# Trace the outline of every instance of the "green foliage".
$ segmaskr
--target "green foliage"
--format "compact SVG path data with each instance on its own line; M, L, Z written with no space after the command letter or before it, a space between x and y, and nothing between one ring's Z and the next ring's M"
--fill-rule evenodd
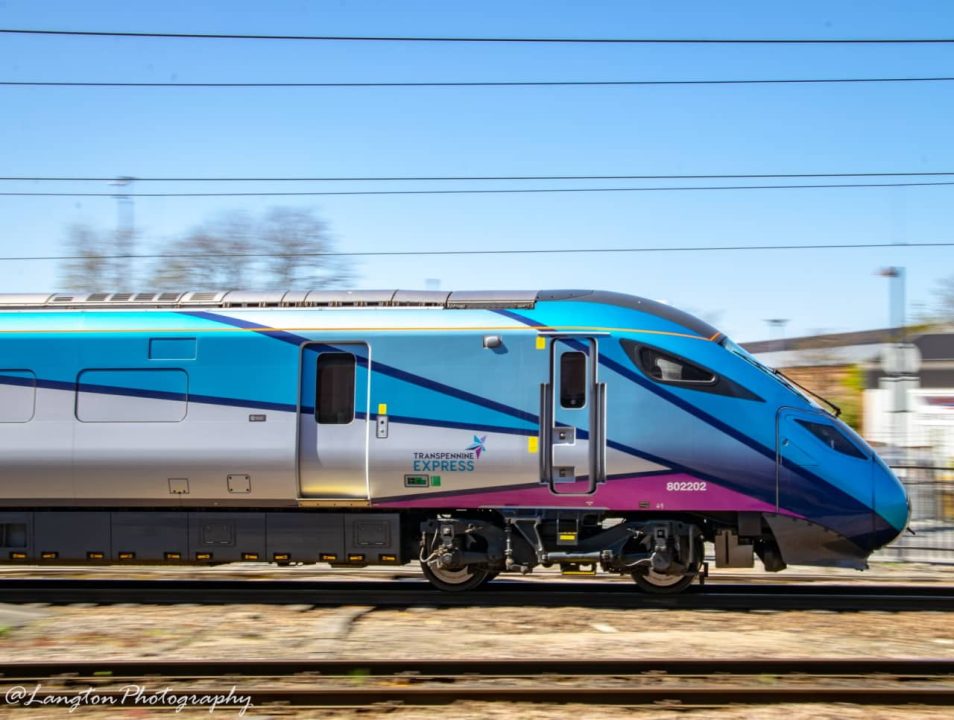
M856 431L860 431L862 419L862 402L864 386L864 372L860 365L855 365L848 369L842 378L839 396L839 403L842 410L841 419Z

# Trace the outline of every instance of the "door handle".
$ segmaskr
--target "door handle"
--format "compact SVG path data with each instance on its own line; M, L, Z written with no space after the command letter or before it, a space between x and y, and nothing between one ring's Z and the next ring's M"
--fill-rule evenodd
M540 419L539 429L540 437L538 445L540 478L541 483L550 483L552 474L552 458L553 454L552 445L552 419L551 386L548 382L540 385Z

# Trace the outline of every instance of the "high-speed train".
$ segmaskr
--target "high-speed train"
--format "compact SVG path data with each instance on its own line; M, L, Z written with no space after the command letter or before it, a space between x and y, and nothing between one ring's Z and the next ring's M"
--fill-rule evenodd
M430 582L444 590L472 589L500 574L556 566L568 573L629 573L645 591L676 592L707 572L705 543L712 543L717 567L746 567L758 556L769 571L795 564L865 568L868 555L905 529L910 511L903 486L873 450L852 430L708 324L665 304L623 294L587 290L496 292L327 291L270 293L229 292L0 295L0 561L7 563L330 563L334 566L398 565L419 559Z

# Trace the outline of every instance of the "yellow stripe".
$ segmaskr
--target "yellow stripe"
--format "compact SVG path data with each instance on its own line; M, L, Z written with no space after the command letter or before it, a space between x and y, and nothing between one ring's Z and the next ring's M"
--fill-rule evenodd
M535 332L536 328L524 328L509 326L446 327L334 327L246 328L227 326L228 327L150 328L108 328L100 329L78 328L46 329L0 329L0 334L106 334L127 333L156 334L160 333L193 334L217 332L296 333L304 332L319 333L358 332L465 332L506 331L521 330L528 333ZM588 332L642 334L658 335L680 337L697 340L711 341L720 336L721 332L709 338L702 336L676 332L632 328L589 326L548 326L545 330L546 334L572 333L583 334Z

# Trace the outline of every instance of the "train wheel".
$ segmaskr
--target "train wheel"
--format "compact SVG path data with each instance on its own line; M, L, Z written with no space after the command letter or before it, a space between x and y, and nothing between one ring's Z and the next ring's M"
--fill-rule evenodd
M644 592L656 594L674 594L682 591L689 586L694 578L694 574L678 575L667 575L651 570L645 573L634 572L633 577L638 587Z
M440 590L447 592L461 592L474 589L489 581L493 576L489 570L469 566L456 570L451 570L432 567L423 561L421 565L424 575L431 584Z

